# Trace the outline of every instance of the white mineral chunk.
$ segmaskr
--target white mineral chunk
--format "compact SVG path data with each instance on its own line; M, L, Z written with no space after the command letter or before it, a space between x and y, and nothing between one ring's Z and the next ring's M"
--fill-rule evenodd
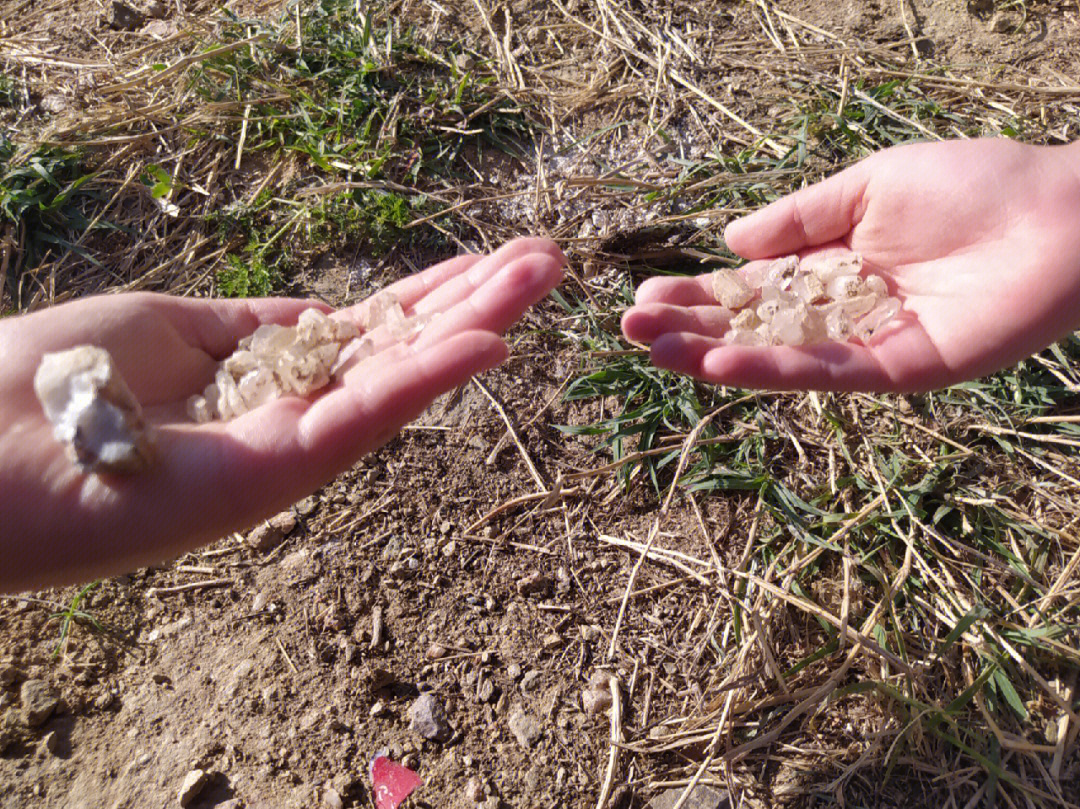
M712 274L712 282L713 296L722 306L733 310L744 306L754 295L753 291L737 272L727 269L719 269Z
M288 327L272 324L263 325L239 342L237 350L218 366L214 382L206 388L201 396L192 396L188 402L188 414L196 422L234 418L283 395L307 395L324 387L350 363L359 361L375 353L377 349L376 341L351 322L331 318L313 307L300 313L296 326ZM392 341L406 341L416 336L430 320L430 315L405 316L402 306L392 293L383 292L376 295L367 306L363 331L368 332L381 328L384 335Z
M152 461L152 437L143 419L140 405L117 370L108 351L99 347L84 345L66 351L45 354L35 374L34 389L49 421L53 424L55 438L65 445L74 463L84 472L133 473L146 469Z
M741 274L731 270L718 271L712 275L714 298L733 311L725 341L733 345L811 345L831 340L844 341L856 336L866 342L896 315L902 306L899 300L888 296L888 285L879 275L863 275L863 259L858 253L830 249L801 260L796 256L789 256L743 270Z
M784 291L788 288L799 270L800 264L797 256L788 256L774 261L769 264L766 271L766 283Z
M802 260L801 265L803 270L818 277L822 282L827 283L838 276L852 275L856 276L860 275L863 267L863 262L861 254L830 251L817 254Z
M894 318L901 308L900 300L893 298L888 298L879 304L855 325L855 335L864 342L868 342L890 321Z

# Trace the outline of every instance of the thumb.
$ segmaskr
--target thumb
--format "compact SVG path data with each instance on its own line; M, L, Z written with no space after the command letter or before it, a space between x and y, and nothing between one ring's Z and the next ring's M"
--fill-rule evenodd
M729 224L725 231L725 241L736 254L750 260L794 253L802 249L842 239L857 223L865 210L864 198L869 176L865 160L816 184L803 189L774 202L762 209Z

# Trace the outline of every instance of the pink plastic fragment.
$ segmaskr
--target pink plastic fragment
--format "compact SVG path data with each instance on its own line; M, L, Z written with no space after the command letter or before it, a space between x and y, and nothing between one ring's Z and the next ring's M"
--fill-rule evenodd
M409 795L416 788L424 783L418 775L408 768L393 761L380 752L372 759L369 770L372 783L372 794L376 809L396 809Z

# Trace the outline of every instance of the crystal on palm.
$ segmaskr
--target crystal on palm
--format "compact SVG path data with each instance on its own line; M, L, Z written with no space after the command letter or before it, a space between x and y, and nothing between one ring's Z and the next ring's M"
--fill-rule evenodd
M33 383L35 392L54 428L54 437L67 447L68 454L81 471L129 474L145 470L153 461L153 437L143 418L141 407L114 364L108 350L85 344L66 351L45 354L36 371Z
M376 353L376 344L369 332L361 336L361 329L349 321L332 319L318 309L302 311L294 327L269 324L260 326L250 335L240 340L236 351L220 363L213 382L199 395L191 397L188 402L188 414L197 422L233 418L284 395L307 395L325 386L348 365ZM391 293L383 292L372 298L362 319L366 333L385 326L385 335L392 341L405 341L417 335L431 317L427 315L406 317L400 303Z
M895 317L901 306L899 299L888 297L888 286L882 277L862 274L863 262L859 254L831 249L800 260L797 256L788 256L737 274L730 270L720 271L737 277L751 292L739 294L740 304L731 306L721 300L717 273L712 277L717 300L734 311L726 341L734 345L811 345L831 340L843 341L855 336L866 343ZM728 276L724 276L725 292Z
M753 291L737 272L727 269L721 269L713 272L712 279L713 296L722 306L734 310L744 306L754 295Z

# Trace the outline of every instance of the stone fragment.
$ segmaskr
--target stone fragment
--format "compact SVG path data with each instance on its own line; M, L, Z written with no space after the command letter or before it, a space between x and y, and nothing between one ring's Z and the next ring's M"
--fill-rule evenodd
M0 687L6 688L11 686L19 676L18 670L13 665L0 665Z
M520 594L525 595L545 593L550 590L553 581L547 576L538 571L534 571L517 582L517 589Z
M57 115L66 111L69 105L67 97L60 93L52 93L43 97L39 103L43 111L53 115Z
M590 688L582 691L582 705L584 710L587 714L595 716L610 708L612 704L612 696L609 688Z
M20 696L24 720L29 727L37 727L44 723L57 707L58 697L49 684L43 680L37 679L28 679L21 685Z
M61 746L59 734L55 731L49 731L42 739L42 746L47 752L54 756L58 754Z
M508 718L508 727L520 746L524 749L529 750L540 737L543 731L538 721L530 714L518 709Z
M54 427L54 435L66 448L71 459L82 472L124 474L142 471L151 464L153 457L152 435L144 421L141 407L116 368L109 352L96 346L84 345L66 351L44 354L35 374L34 389L47 417Z
M206 771L199 769L194 769L186 775L177 794L178 800L182 807L186 807L194 801L205 786L209 777Z
M247 544L253 549L259 551L267 551L277 547L285 537L294 530L298 522L292 511L285 511L274 516L254 528L246 537Z
M483 782L479 778L475 777L470 778L465 788L465 795L467 799L475 803L480 803L484 801L486 794Z
M409 708L410 728L415 732L427 739L442 742L449 740L453 732L446 716L444 708L437 698L432 693L424 693L417 698Z
M328 809L342 809L344 804L341 795L335 789L329 787L324 790L322 798L322 805Z
M730 809L731 804L728 792L717 790L711 787L700 784L694 787L687 799L682 805L682 809ZM685 788L673 788L659 794L650 800L647 806L648 809L673 809L678 803L681 798Z

